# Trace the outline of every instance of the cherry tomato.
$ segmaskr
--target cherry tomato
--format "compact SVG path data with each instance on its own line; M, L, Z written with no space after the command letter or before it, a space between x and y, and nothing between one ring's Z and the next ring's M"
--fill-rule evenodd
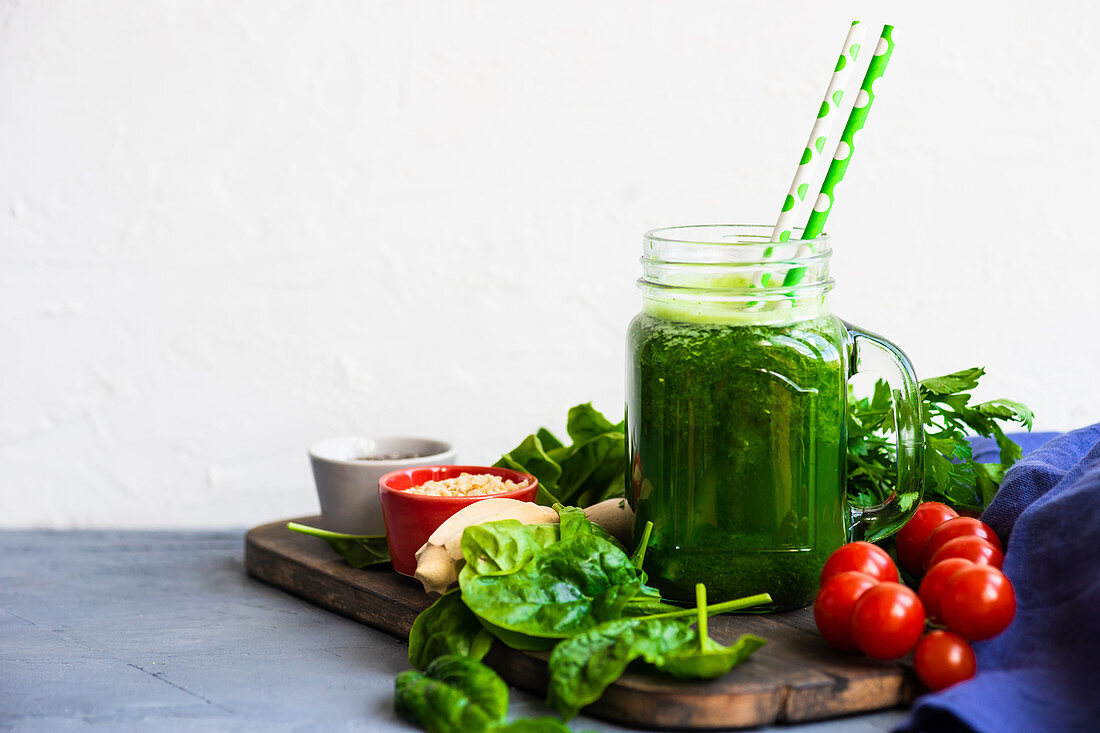
M897 534L896 543L898 558L902 566L914 576L920 575L923 569L922 558L924 547L933 531L945 521L959 516L955 510L940 502L926 502L919 505L912 517Z
M824 639L833 646L844 651L857 652L857 647L851 636L851 619L855 604L862 594L879 583L878 579L863 573L848 571L831 576L822 586L814 603L814 616L817 627Z
M919 589L919 597L930 620L935 621L940 621L940 601L948 580L954 573L961 569L973 565L971 561L960 558L948 558L930 568L922 580Z
M830 577L842 572L852 571L864 573L885 582L897 582L899 577L896 567L888 554L879 547L868 542L858 541L844 545L832 553L823 567L820 580L822 584Z
M958 517L946 521L934 530L925 545L922 555L922 562L925 569L931 566L931 560L937 550L949 541L962 536L977 536L987 540L999 550L1004 551L1000 540L989 526L977 519L969 517Z
M932 557L929 573L938 563L950 558L963 558L977 564L986 564L1001 569L1003 565L1003 553L989 541L975 536L962 536L951 540L943 545Z
M924 608L916 594L906 586L892 582L883 582L864 592L856 602L851 623L851 635L859 650L870 656L882 659L890 659L902 656L912 650L920 638L925 626Z
M975 565L957 571L949 578L940 600L940 615L950 630L967 639L982 640L995 636L1008 627L1014 616L1016 607L1015 594L1011 583L1001 571L990 565Z
M914 656L914 661L917 674L922 683L931 691L940 690L973 677L976 671L976 658L969 644L963 639L955 634L945 631L937 630L930 633L917 645Z

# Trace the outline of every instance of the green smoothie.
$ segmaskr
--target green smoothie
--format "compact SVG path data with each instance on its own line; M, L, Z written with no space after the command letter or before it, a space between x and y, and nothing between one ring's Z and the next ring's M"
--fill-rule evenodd
M846 513L842 482L845 455L846 335L842 323L824 312L761 324L749 312L725 319L650 307L633 321L629 329L627 401L631 499L637 514L636 527L652 520L654 527L644 564L651 581L666 597L691 602L696 582L705 583L714 602L767 591L775 602L761 611L795 608L813 601L825 557L845 541Z

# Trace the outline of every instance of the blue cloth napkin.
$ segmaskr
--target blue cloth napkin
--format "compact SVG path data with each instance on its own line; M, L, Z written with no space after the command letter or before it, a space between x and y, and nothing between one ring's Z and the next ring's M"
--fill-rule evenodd
M973 645L978 659L977 677L939 693L924 695L914 703L910 718L894 730L898 733L978 732L983 733L1100 731L1100 424L1064 434L1023 434L1011 436L1024 450L1026 456L1008 472L999 492L982 517L1006 543L1004 571L1013 582L1017 596L1017 616L1006 631L991 640ZM975 441L974 450L980 460L991 460L997 449L991 442Z

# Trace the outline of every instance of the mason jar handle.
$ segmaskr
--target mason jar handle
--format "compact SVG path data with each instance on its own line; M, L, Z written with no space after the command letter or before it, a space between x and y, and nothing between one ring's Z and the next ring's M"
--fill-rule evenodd
M925 444L919 387L914 369L907 356L894 344L882 337L844 321L849 335L849 378L859 372L873 372L886 380L892 392L897 448L897 482L893 492L880 504L868 507L859 507L849 504L851 521L849 527L849 539L874 541L890 536L906 523L919 505L923 493Z

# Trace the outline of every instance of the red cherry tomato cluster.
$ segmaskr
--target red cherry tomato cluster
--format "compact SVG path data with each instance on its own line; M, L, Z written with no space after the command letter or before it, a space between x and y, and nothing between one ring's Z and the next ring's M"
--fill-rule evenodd
M828 558L822 570L820 590L814 605L815 621L823 637L833 646L846 651L860 651L874 657L886 659L902 656L914 648L924 630L925 614L923 605L916 593L900 583L897 569L889 555L879 547L867 542L854 542L841 547Z
M894 659L915 650L914 660L918 677L930 690L939 690L975 675L976 663L969 641L989 639L1007 628L1015 613L1015 595L1011 583L1001 571L1004 549L992 529L977 519L959 516L952 508L935 501L921 504L910 521L898 532L896 544L899 562L913 576L924 574L918 594L899 582L898 571L887 552L865 541L846 544L831 555L822 570L820 590L813 607L817 627L827 642L844 651L860 651L875 658ZM948 630L933 630L922 638L927 619L944 627Z

